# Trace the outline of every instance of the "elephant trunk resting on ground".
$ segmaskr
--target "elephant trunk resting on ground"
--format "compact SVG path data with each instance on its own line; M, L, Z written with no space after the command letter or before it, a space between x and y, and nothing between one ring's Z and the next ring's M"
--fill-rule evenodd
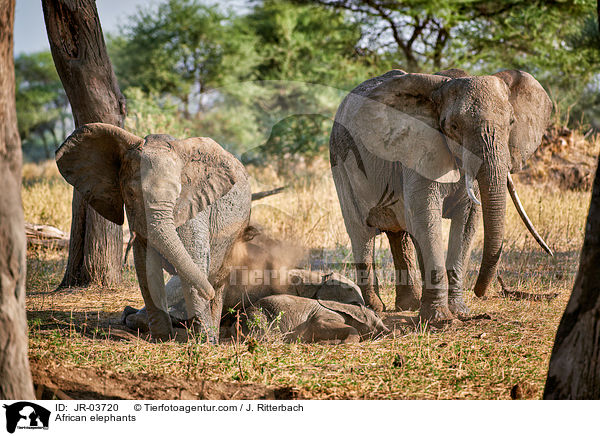
M126 208L130 229L137 234L134 244L134 260L140 288L147 308L149 328L153 338L157 340L167 340L174 335L168 311L163 278L163 267L172 273L177 272L182 279L182 291L185 299L186 319L201 324L213 340L217 340L223 299L224 282L228 276L227 263L233 245L249 223L251 195L247 173L239 161L210 138L194 138L178 140L168 135L151 135L141 138L115 126L93 122L74 131L56 151L57 164L61 173L83 196L86 201L105 218L119 224L124 223L123 204Z
M540 143L552 110L552 103L541 85L530 74L520 71L505 71L489 76L471 76L462 70L448 70L435 75L406 73L400 70L394 70L361 83L345 98L337 111L330 139L330 158L333 175L347 231L350 237L360 286L367 305L378 311L383 310L373 263L374 237L384 231L389 240L397 274L396 310L420 309L421 319L432 321L446 321L469 313L463 298L463 280L470 247L482 209L484 226L483 258L474 290L477 296L483 296L496 273L503 243L507 186L522 218L527 218L514 193L510 172L518 171ZM452 219L447 254L443 245L442 218ZM545 250L551 253L529 221L524 221ZM422 276L418 278L418 258Z

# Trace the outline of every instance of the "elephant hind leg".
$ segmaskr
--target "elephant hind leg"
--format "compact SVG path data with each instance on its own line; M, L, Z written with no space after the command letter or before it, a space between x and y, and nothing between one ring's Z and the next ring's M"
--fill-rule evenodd
M356 343L360 342L360 334L355 328L340 321L320 318L315 318L301 326L302 332L295 332L294 336L299 338L304 342L310 343L314 342L337 343Z
M406 231L392 232L387 230L386 234L388 238L394 262L395 270L396 293L395 306L396 311L413 310L418 310L420 306L421 291L416 250L411 237Z

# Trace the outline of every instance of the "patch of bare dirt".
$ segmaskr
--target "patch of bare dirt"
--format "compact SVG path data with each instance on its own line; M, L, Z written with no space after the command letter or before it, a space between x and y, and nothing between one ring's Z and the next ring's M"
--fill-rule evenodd
M276 400L297 399L304 398L296 388L284 386L276 387L245 383L202 380L188 380L171 376L159 376L142 373L118 373L92 368L62 367L48 361L31 361L31 370L38 399L132 399L185 400L276 399Z
M551 126L543 137L541 145L529 160L523 170L516 175L520 183L539 184L556 187L562 190L587 191L591 190L591 185L596 166L596 158L597 152L594 143L597 139L591 140L591 135L583 135L579 132L565 127Z

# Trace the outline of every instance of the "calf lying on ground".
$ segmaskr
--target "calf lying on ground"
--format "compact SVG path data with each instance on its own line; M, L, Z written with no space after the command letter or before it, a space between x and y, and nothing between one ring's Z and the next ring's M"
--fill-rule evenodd
M292 342L299 340L303 342L355 343L363 339L375 338L380 335L389 331L375 312L363 305L349 304L328 300L312 299L290 295L273 295L261 299L246 311L247 323L247 328L260 334L272 329L280 332L283 336L285 341Z
M292 265L299 264L302 251L281 241L273 240L253 226L249 226L238 242L234 245L230 261L229 281L225 284L221 325L223 332L238 320L230 314L238 311L242 314L251 309L261 300L265 305L265 311L272 304L285 306L286 325L293 325L311 307L318 307L319 316L306 318L303 322L310 320L310 328L298 338L304 340L318 340L329 335L341 340L342 330L352 337L356 337L355 331L360 331L362 336L377 332L379 318L372 320L373 315L363 310L365 304L359 287L349 279L337 273L323 274L319 272L297 269L287 269ZM181 327L184 322L189 319L183 295L181 281L178 275L174 275L165 286L169 314L175 327ZM147 314L145 308L138 311L128 306L123 313L122 322L132 329L144 332L148 330ZM340 306L340 311L333 315L323 318L326 305L330 305L343 304L351 307L345 309ZM361 319L364 325L359 330L343 320L352 316L347 313L355 314L353 319ZM270 296L292 296L299 299L277 299L269 300L265 298ZM327 328L334 328L334 333L325 333ZM364 327L374 329L363 334ZM310 336L313 330L321 333ZM285 331L291 333L296 327ZM311 302L320 301L316 306Z
M341 304L352 307L345 310L355 312L354 307L359 308L365 307L359 287L349 279L337 273L322 274L317 272L298 269L282 271L276 286L243 286L233 285L225 290L225 303L223 309L223 318L226 323L230 309L239 310L243 313L253 309L258 302L265 300L270 296L288 296L310 301L319 301L327 305ZM175 327L181 327L181 323L187 319L187 315L179 276L174 276L167 284L165 288L170 315ZM132 329L144 332L148 330L148 323L145 309L137 310L128 306L123 313L122 322ZM292 316L290 305L286 317ZM302 305L297 304L297 310L304 310ZM280 300L282 304L287 300ZM357 314L362 311L357 309Z

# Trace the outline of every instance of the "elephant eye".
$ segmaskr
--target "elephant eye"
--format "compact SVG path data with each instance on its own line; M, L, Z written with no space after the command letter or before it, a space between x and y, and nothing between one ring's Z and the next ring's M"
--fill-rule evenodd
M452 122L446 125L446 129L449 131L457 131L458 129L458 125L454 122Z
M457 124L454 122L448 122L446 118L445 118L441 120L441 125L444 131L456 131L458 128Z

